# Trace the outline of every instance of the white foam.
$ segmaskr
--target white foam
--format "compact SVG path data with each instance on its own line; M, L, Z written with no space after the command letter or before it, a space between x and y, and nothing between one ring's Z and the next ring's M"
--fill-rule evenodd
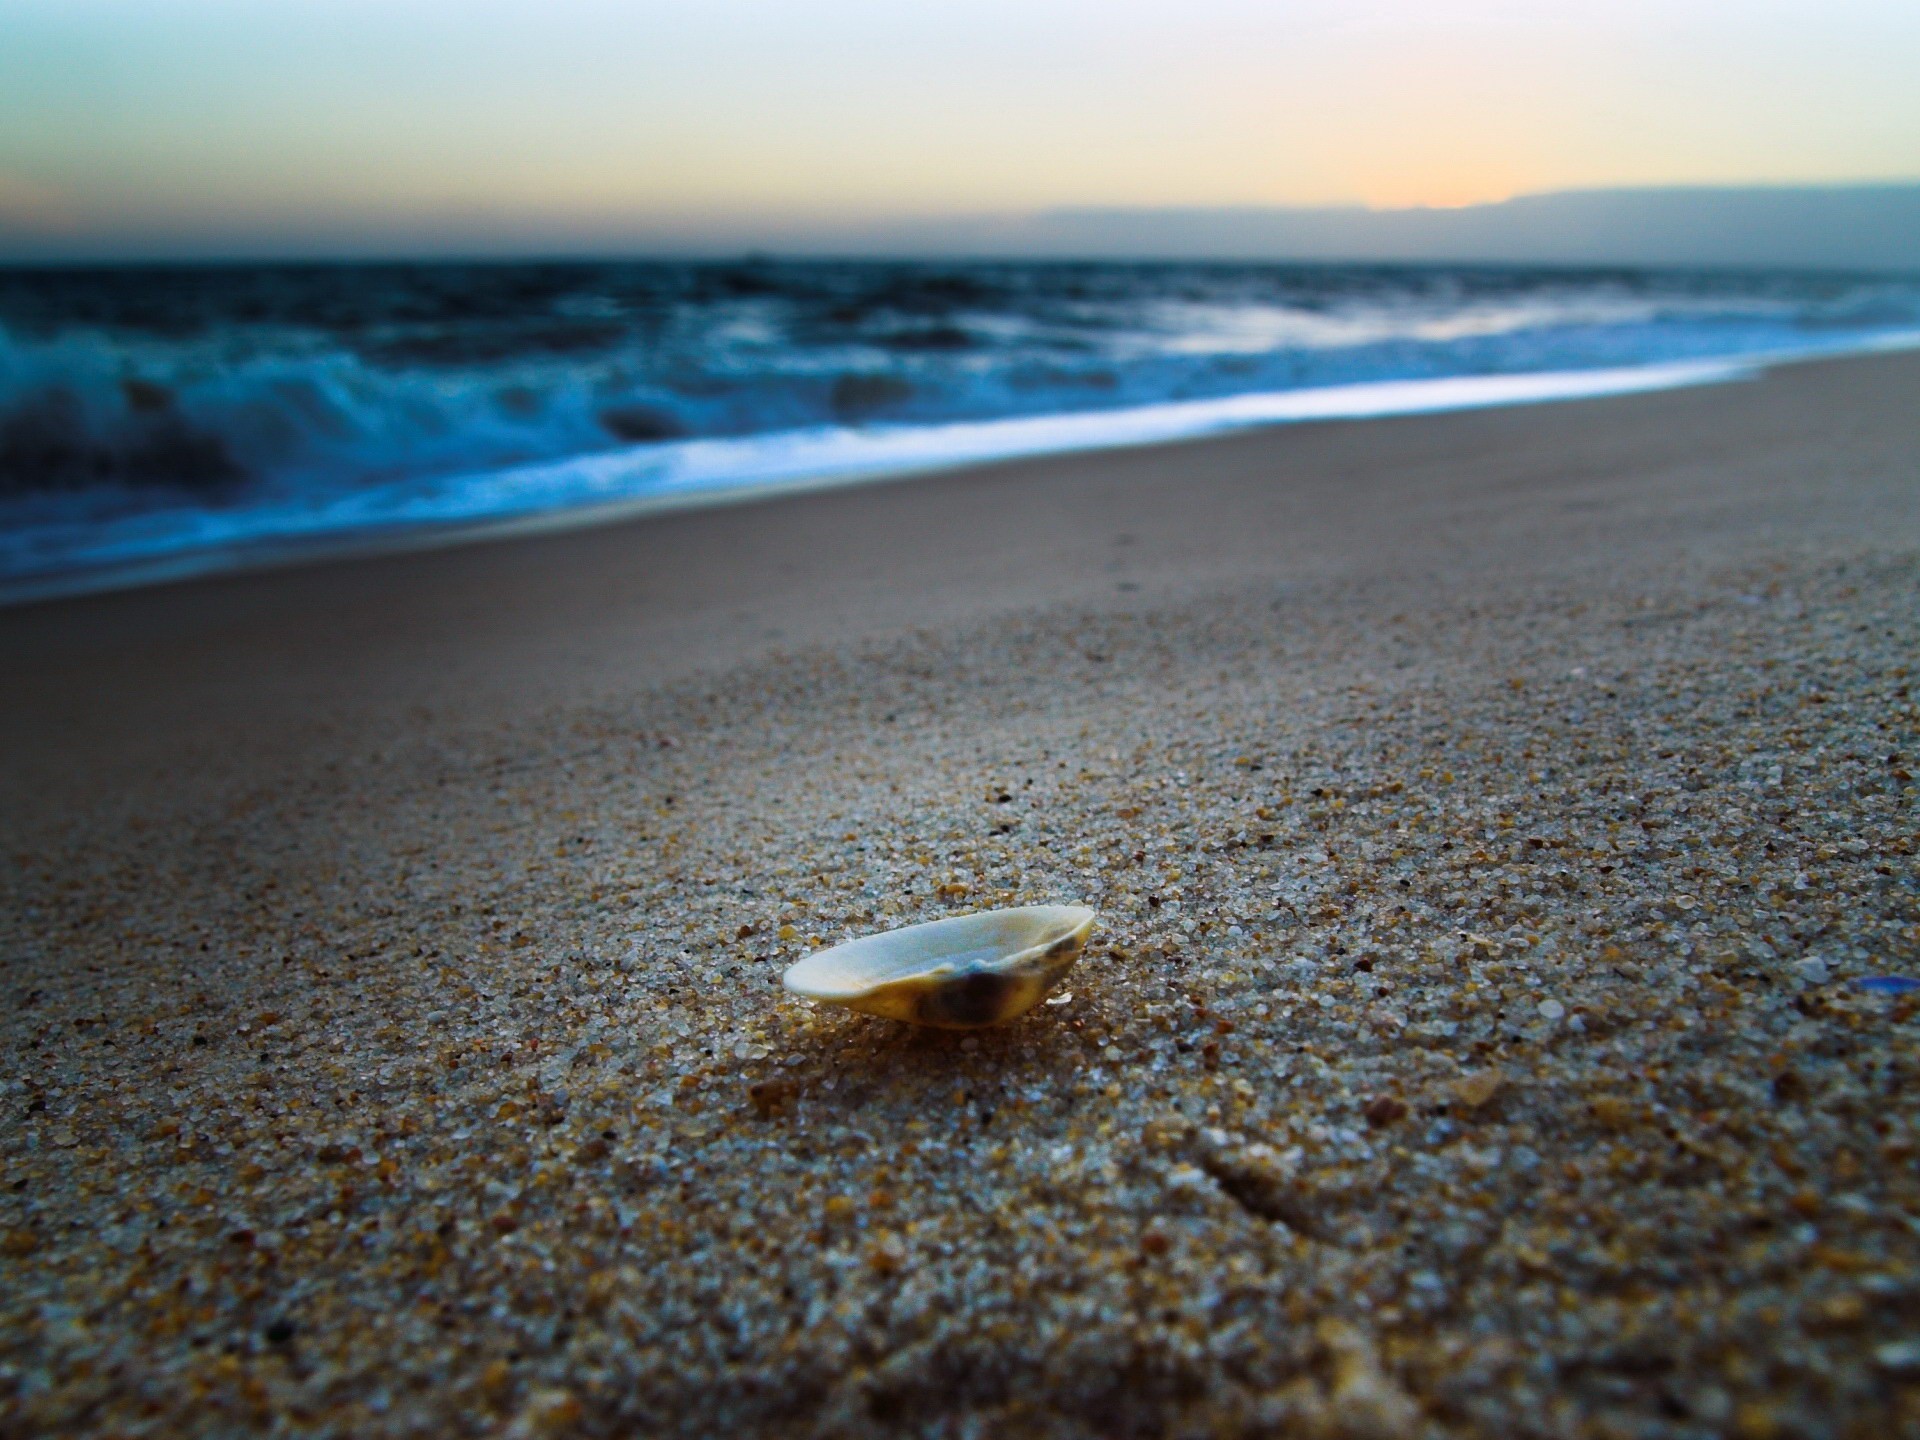
M522 468L470 479L439 501L421 496L415 511L422 520L494 519L484 534L525 533L573 528L653 512L904 478L980 464L1050 455L1162 444L1287 423L1378 418L1619 395L1738 380L1759 373L1757 361L1714 360L1597 370L1378 382L1150 405L1128 409L917 426L821 427L750 437L682 442Z
M736 438L689 440L482 473L390 483L327 498L250 505L242 511L184 510L129 517L60 548L58 573L21 576L0 586L0 603L118 588L334 553L427 548L507 535L588 526L641 514L901 478L985 463L1066 453L1154 445L1288 423L1368 419L1634 394L1751 378L1772 364L1814 356L1920 348L1920 331L1905 331L1795 351L1613 368L1370 382L1147 405L1134 408L913 426L817 427Z

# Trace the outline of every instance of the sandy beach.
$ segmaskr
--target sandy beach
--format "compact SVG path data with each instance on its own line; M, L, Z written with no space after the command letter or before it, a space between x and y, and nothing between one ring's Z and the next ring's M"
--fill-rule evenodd
M1787 1437L1920 1435L1920 998L1885 979L1919 974L1920 355L1789 366L1747 383L1550 406L1276 429L1200 443L1028 462L514 541L288 569L0 611L5 1123L0 1129L0 1431L22 1435L818 1435ZM995 904L1096 905L1093 946L1056 1000L1006 1028L961 1037L804 1005L778 986L786 964L840 937Z

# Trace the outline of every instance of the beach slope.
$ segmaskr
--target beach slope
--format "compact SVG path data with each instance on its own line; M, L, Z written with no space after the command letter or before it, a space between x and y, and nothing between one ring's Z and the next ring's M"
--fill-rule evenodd
M59 1434L675 1434L1890 1435L1920 1426L1920 1130L1911 1101L1920 945L1914 656L1920 653L1920 356L1790 366L1742 384L1522 409L1290 428L1158 449L1051 459L509 542L248 575L0 612L6 1124L0 1134L0 1430ZM1060 996L1010 1027L964 1037L805 1006L779 989L780 970L822 942L975 907L1060 901L1099 908L1092 946Z

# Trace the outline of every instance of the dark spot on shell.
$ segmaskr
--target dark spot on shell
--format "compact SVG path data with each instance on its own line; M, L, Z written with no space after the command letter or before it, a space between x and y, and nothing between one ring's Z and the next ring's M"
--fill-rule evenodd
M929 991L918 1003L918 1016L924 1023L963 1026L988 1025L1000 1017L1019 982L1008 977L988 972L975 972Z

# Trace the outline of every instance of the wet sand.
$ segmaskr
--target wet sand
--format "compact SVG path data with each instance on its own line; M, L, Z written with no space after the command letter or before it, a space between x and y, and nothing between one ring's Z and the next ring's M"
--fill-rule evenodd
M1527 409L1292 428L1153 450L1055 459L459 550L287 570L0 612L6 1066L0 1144L0 1427L22 1434L632 1434L1885 1435L1920 1431L1920 1137L1913 1104L1915 997L1859 982L1920 971L1913 658L1920 653L1920 356L1793 366L1747 384ZM919 1031L788 1000L778 972L820 941L991 903L1096 904L1101 925L1062 1002L977 1037Z

